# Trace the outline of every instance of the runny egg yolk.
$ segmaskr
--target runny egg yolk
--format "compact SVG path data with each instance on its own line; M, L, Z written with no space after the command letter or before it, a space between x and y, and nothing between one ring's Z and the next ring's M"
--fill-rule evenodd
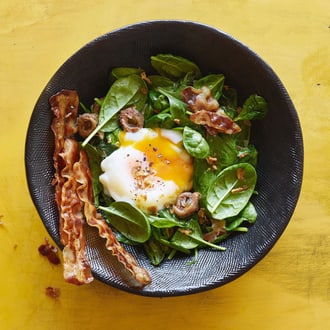
M192 187L193 165L193 159L184 149L182 143L182 134L177 131L165 129L155 129L143 128L134 133L126 132L121 132L119 136L120 147L101 162L101 167L104 173L100 177L100 181L104 188L105 193L112 197L115 201L126 201L135 205L145 212L150 213L155 213L159 210L174 203L178 195L184 191L189 191Z

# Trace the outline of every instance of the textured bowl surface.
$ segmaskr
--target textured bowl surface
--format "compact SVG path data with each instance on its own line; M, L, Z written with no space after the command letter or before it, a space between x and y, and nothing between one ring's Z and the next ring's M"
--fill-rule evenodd
M195 293L221 286L235 279L250 269L268 253L285 229L293 213L300 193L303 167L303 141L298 117L294 107L286 91L278 77L268 65L250 49L230 36L214 28L198 23L182 21L150 21L129 26L106 34L92 41L77 52L63 64L51 79L41 94L35 106L28 129L25 154L26 173L32 199L48 232L59 246L58 215L54 197L54 189L51 184L54 172L52 157L54 145L54 138L50 126L53 116L48 103L49 97L62 89L76 89L83 104L91 104L94 97L104 96L108 88L108 73L111 68L119 66L141 67L151 73L150 56L159 53L170 53L188 58L198 64L204 74L211 73L225 73L227 83L237 88L241 101L254 92L263 96L269 104L269 112L266 118L253 124L252 140L259 152L257 194L253 199L258 212L258 220L246 234L241 234L227 239L222 245L228 248L224 253L207 249L200 251L197 263L188 266L191 257L181 257L171 261L167 261L158 267L152 266L140 248L126 247L137 259L140 265L148 270L153 282L142 290L132 289L123 281L122 270L116 261L104 247L104 240L98 237L97 231L87 227L88 256L90 260L94 276L100 280L117 288L137 294L149 296L171 296Z

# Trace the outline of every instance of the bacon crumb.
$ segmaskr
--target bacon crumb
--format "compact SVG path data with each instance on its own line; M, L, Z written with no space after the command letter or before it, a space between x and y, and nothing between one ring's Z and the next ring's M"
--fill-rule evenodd
M190 235L192 231L189 229L184 229L180 228L177 230L186 235Z
M237 171L237 176L238 180L244 180L245 170L242 168L238 168Z
M146 73L147 72L142 72L140 75L142 79L148 83L150 85L152 85L152 82L148 77Z
M232 189L231 192L232 194L236 194L244 191L248 189L249 187L246 185L244 185L244 186Z
M47 287L45 290L45 292L46 296L47 296L54 299L58 299L60 296L60 289L58 288L51 287Z
M49 262L56 265L60 264L60 260L57 254L58 251L56 247L52 246L49 242L47 238L45 238L45 243L39 246L38 250L40 254L48 258Z

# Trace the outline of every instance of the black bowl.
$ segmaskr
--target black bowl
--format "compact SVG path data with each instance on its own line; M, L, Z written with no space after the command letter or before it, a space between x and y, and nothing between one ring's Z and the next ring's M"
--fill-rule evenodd
M58 214L54 196L54 189L51 183L54 172L52 159L54 144L50 125L53 117L48 102L50 96L63 89L73 89L78 91L81 101L86 104L90 104L96 96L103 96L108 88L108 73L111 68L119 66L143 67L148 72L152 72L150 65L150 56L160 53L170 53L188 58L198 64L204 74L211 73L225 73L226 82L239 90L240 102L251 94L256 93L263 96L269 104L269 113L265 119L254 123L252 140L259 152L257 192L260 194L253 199L258 212L258 220L247 233L231 237L222 244L228 248L224 253L206 249L200 251L197 263L189 266L190 257L183 257L165 262L159 267L152 266L140 248L126 247L137 259L140 265L148 270L152 278L152 283L141 290L130 288L116 272L121 272L116 261L104 247L104 240L98 237L97 231L91 229L87 231L88 254L94 276L100 280L114 287L133 293L148 296L175 296L196 293L221 286L237 278L251 268L267 254L286 228L295 208L301 188L303 165L303 141L298 116L287 92L277 75L263 60L246 46L225 33L211 27L198 23L183 21L151 21L128 26L103 35L84 46L64 63L51 79L42 92L35 106L29 125L26 142L25 159L28 184L33 201L46 228L50 235L61 248L58 226Z

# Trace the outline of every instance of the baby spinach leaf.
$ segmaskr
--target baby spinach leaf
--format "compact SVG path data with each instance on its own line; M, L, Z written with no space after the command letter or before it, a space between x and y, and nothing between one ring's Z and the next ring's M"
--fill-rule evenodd
M268 107L267 103L264 98L255 94L249 96L243 105L242 110L235 119L235 121L242 120L244 120L261 119L265 117L268 111Z
M187 126L185 126L183 130L183 144L187 152L195 158L204 159L209 156L210 150L210 148L207 141L206 140L202 135L202 134L194 130Z
M222 170L224 168L237 163L237 150L235 136L231 135L223 134L219 134L211 137L211 135L206 138L210 147L210 155L217 160L216 164L218 171Z
M199 67L193 62L187 59L180 56L176 56L171 54L159 54L155 56L151 56L151 64L156 71L161 75L167 77L171 79L177 79L182 78L188 73L193 73L198 78L201 74Z
M173 118L171 114L166 112L161 112L163 113L156 114L152 116L148 119L145 122L145 127L152 128L164 128L169 129L174 127L175 125Z
M193 218L187 222L187 227L183 229L179 228L173 236L171 242L176 245L190 250L202 246L206 246L214 248L218 250L225 250L225 248L214 244L204 240L202 231L200 227L197 219Z
M192 235L199 236L197 237L202 237L202 232L197 220L193 219L191 219L186 222L186 228L182 229L183 230L178 229L173 236L171 240L172 243L176 245L184 248L190 250L195 248L199 246L199 242L190 237Z
M223 88L221 97L219 101L222 106L226 106L235 109L238 107L238 94L236 89L228 86L224 86Z
M83 141L82 146L85 147L92 137L106 125L109 121L115 115L122 109L126 106L137 104L141 105L145 101L147 96L147 92L145 83L143 79L137 75L132 75L120 78L113 83L108 92L102 104L99 115L99 121L97 126L91 134Z
M139 85L139 87L136 92L127 104L127 106L135 106L138 111L142 112L145 106L148 96L148 89L145 80L143 80L140 76L134 75L132 75L128 77L129 81L130 85L131 83Z
M249 145L251 133L251 125L250 121L241 121L239 124L241 130L239 133L235 134L235 140L237 144L238 145L242 147L246 147Z
M194 87L199 89L200 88L204 86L207 86L210 90L213 97L218 100L222 94L223 84L224 86L225 76L222 74L210 74L206 76L205 76L194 82Z
M161 244L158 240L153 237L151 237L148 241L143 244L144 249L152 265L156 266L160 265L166 256L166 255L168 248Z
M207 246L213 248L217 250L224 251L226 250L226 248L215 244L207 241L205 240L200 236L195 233L191 232L193 233L188 233L184 234L186 235L198 243L200 247L204 247Z
M200 174L199 175L194 173L194 190L200 192L202 197L200 202L201 206L205 207L206 203L206 200L207 192L212 182L216 179L217 175L217 171L211 170L207 168L205 171L201 171L199 172ZM196 164L196 160L195 158L195 162Z
M150 215L148 218L150 223L153 227L160 228L165 228L180 227L184 227L184 222L177 219L173 217L169 218L170 217L162 217Z
M114 233L116 237L119 242L127 245L136 246L140 244L141 243L135 242L129 239L125 236L116 230L113 230Z
M256 166L258 153L255 147L256 146L249 144L251 145L249 145L245 147L239 147L238 150L237 156L239 160L239 162L243 162L253 164L251 165Z
M212 183L207 192L206 203L207 210L214 219L225 219L236 215L245 207L254 191L257 176L255 169L251 164L245 163L241 163L230 166L221 171L217 177Z
M172 116L177 122L179 126L185 126L188 121L189 123L189 120L186 115L187 107L186 103L178 99L172 95L168 91L163 88L159 87L157 90L163 94L168 98L170 106L170 112Z
M225 227L227 231L232 231L239 227L242 223L246 221L250 223L251 224L255 223L255 222L257 218L257 213L255 208L252 202L248 202L248 203L240 213L238 216L226 219L226 225Z
M173 89L175 85L175 83L170 79L164 76L158 75L150 75L148 77L151 82L152 88L156 89L159 87L170 89Z
M249 202L246 207L245 207L241 213L241 215L245 220L251 224L255 223L257 218L257 212L252 202Z
M186 248L175 242L169 241L163 238L160 238L159 241L161 244L170 249L171 249L175 250L171 252L179 251L188 255L190 254L190 249L188 248Z
M209 165L205 159L195 159L194 162L193 181L193 188L195 191L199 191L203 196L202 190L200 188L200 180L203 173L208 172L212 172L210 171L209 170Z
M161 111L166 109L169 107L169 103L167 97L164 95L154 90L150 90L148 96L150 101L153 108L158 110Z
M236 89L226 86L224 86L222 90L222 94L219 100L219 102L221 109L223 109L228 116L233 119L237 116L238 98L237 92Z
M116 67L111 70L110 80L113 81L120 78L125 77L126 77L133 74L138 75L145 71L144 70L140 68L128 67Z
M121 234L125 236L129 239L135 242L142 243L146 242L149 238L151 232L150 225L147 218L143 212L129 203L123 202L117 201L119 202L113 202L109 207L99 206L99 208L107 214L109 222L112 226L118 230Z
M111 118L110 119L102 128L102 132L104 132L108 133L112 132L120 127L117 116L115 116Z

